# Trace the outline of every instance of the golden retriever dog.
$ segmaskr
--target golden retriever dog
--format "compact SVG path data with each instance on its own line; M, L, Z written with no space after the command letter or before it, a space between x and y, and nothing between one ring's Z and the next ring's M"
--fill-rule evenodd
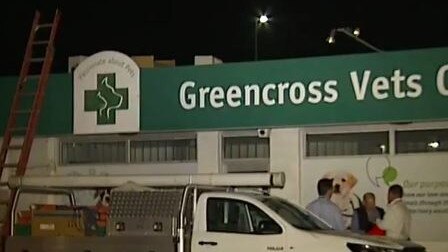
M346 227L350 227L353 214L354 214L354 210L360 206L361 202L360 198L354 193L354 188L357 183L357 179L352 173L345 171L331 171L325 174L323 178L333 179L333 193L331 199L341 210L343 216L345 221Z

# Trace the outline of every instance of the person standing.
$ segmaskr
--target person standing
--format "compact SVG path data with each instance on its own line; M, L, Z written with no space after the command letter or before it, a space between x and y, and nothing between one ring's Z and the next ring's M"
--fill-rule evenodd
M384 216L384 220L377 220L376 223L378 227L386 232L386 236L396 239L406 240L410 240L411 219L411 215L408 209L405 204L402 200L403 194L403 190L402 186L398 185L392 185L388 191L388 207Z
M363 199L362 203L359 208L355 209L351 224L351 229L353 232L366 233L375 225L377 219L383 219L385 212L383 208L376 206L376 201L375 196L372 192L368 192L363 195Z
M333 192L333 184L331 179L320 179L318 182L317 188L319 196L316 200L313 201L305 208L323 220L328 224L335 230L344 230L345 228L343 217L341 211L337 205L330 200L331 196Z

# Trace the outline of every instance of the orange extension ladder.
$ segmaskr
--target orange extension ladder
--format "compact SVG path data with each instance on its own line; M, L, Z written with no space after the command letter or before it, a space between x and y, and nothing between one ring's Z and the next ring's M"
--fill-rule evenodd
M24 57L13 100L0 151L0 177L4 175L5 168L11 168L13 173L19 176L23 176L26 170L34 137L36 133L38 122L53 61L55 48L54 43L61 14L57 9L51 23L42 23L41 13L36 11L34 17L26 48ZM7 216L1 216L3 219L3 236L8 235L10 231L9 228L10 223ZM2 203L7 204L8 214L11 209L11 204L16 192L12 190L7 197L10 200L3 200ZM43 54L43 50L45 55L35 55L38 54ZM34 69L37 73L32 73Z

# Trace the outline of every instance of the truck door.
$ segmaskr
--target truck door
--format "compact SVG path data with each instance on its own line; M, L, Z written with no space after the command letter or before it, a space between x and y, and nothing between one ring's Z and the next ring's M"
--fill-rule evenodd
M202 220L195 219L195 225L193 233L192 245L192 252L213 251L213 252L244 251L285 251L285 237L283 228L260 208L251 203L241 200L223 197L215 197L211 196L203 200L202 208L198 206L197 212Z

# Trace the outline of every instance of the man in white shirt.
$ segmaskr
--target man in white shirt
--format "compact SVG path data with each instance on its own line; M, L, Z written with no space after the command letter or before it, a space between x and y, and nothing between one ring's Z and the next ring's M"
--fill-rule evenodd
M391 238L405 240L409 240L410 236L411 216L409 211L405 204L402 200L403 192L403 188L399 185L394 185L389 188L388 195L388 207L384 216L384 220L377 220L378 227L386 231L386 236Z

